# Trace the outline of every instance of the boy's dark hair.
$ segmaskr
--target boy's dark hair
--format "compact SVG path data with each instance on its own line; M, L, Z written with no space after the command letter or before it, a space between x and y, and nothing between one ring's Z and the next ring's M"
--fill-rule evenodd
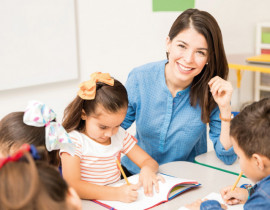
M265 156L270 159L270 98L266 98L247 106L231 121L230 130L230 134L238 144L239 146L249 158L255 153Z
M41 127L30 126L25 124L23 121L24 112L12 112L4 117L0 122L0 151L6 156L10 155L10 150L15 148L19 149L24 143L31 144L38 148L41 147L45 147L45 126ZM60 160L59 154L59 150L54 150L48 153L48 162L53 165L59 166Z
M119 109L124 108L128 106L128 98L126 89L119 80L114 79L114 85L112 86L108 85L104 83L98 82L96 86L96 94L95 99L91 100L86 100L82 99L78 96L67 106L64 112L63 122L62 124L66 131L70 132L74 130L80 131L84 130L85 126L85 121L81 119L82 114L83 110L87 116L93 114L97 114L96 111L98 105L102 105L107 112L116 113Z

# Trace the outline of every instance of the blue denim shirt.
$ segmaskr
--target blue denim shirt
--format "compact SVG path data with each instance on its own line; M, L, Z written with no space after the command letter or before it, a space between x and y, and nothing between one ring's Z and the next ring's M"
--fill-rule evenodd
M207 125L201 121L201 109L198 105L193 108L190 104L190 86L183 90L178 92L174 98L166 85L165 74L165 65L168 61L164 60L147 64L134 69L130 72L125 86L127 90L129 102L127 115L121 126L126 129L130 127L133 122L136 121L136 134L135 136L138 140L138 145L143 149L160 164L175 161L185 160L186 161L194 161L195 157L207 151ZM212 141L218 158L227 164L231 164L236 160L236 156L232 148L225 150L219 139L221 128L221 122L219 118L219 110L217 106L211 113L209 126L210 128L209 136ZM122 163L132 174L139 173L139 168L125 156L122 159Z
M244 206L244 210L266 210L270 209L270 175L265 178L261 180L261 181L254 185L252 193L247 201ZM204 202L203 202L200 207L201 210L217 210L222 209L218 201L209 200Z

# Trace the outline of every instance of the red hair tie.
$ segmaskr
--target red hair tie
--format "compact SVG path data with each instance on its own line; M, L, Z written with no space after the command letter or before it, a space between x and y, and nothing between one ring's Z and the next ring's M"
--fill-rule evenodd
M5 164L9 162L13 162L18 160L23 156L25 152L29 152L31 147L30 146L29 144L23 144L17 152L12 155L7 157L8 158L1 158L0 161L0 168L2 168Z

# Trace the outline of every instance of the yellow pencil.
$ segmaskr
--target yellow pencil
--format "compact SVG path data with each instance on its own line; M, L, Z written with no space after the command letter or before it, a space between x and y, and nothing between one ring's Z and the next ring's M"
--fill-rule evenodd
M119 162L117 158L116 157L116 162L125 180L128 186L129 184L130 186L130 184L122 168L120 163Z
M238 183L243 174L242 170L238 177L235 183L231 189L231 191L233 191Z

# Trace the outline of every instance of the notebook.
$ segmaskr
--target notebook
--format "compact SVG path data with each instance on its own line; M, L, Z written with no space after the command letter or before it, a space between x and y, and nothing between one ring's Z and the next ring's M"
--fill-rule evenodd
M166 182L165 183L159 182L159 193L156 193L153 188L153 196L149 197L145 196L142 187L138 190L138 199L134 202L130 203L126 203L118 201L95 200L91 200L109 209L125 210L130 209L149 209L160 204L168 201L172 199L178 195L192 188L200 186L198 182L194 180L190 180L174 177L164 174L159 175L163 176ZM128 177L129 183L134 184L138 183L139 175L138 174ZM125 180L121 180L109 186L119 186L125 184Z
M243 210L243 208L244 204L231 205L225 204L225 203L222 198L220 193L218 193L212 192L202 199L202 200L204 199L213 200L217 200L219 203L224 204L227 206L227 210ZM177 210L187 210L189 209L185 207L181 207Z
M270 54L263 54L259 55L246 58L247 61L253 63L269 64L270 64Z

